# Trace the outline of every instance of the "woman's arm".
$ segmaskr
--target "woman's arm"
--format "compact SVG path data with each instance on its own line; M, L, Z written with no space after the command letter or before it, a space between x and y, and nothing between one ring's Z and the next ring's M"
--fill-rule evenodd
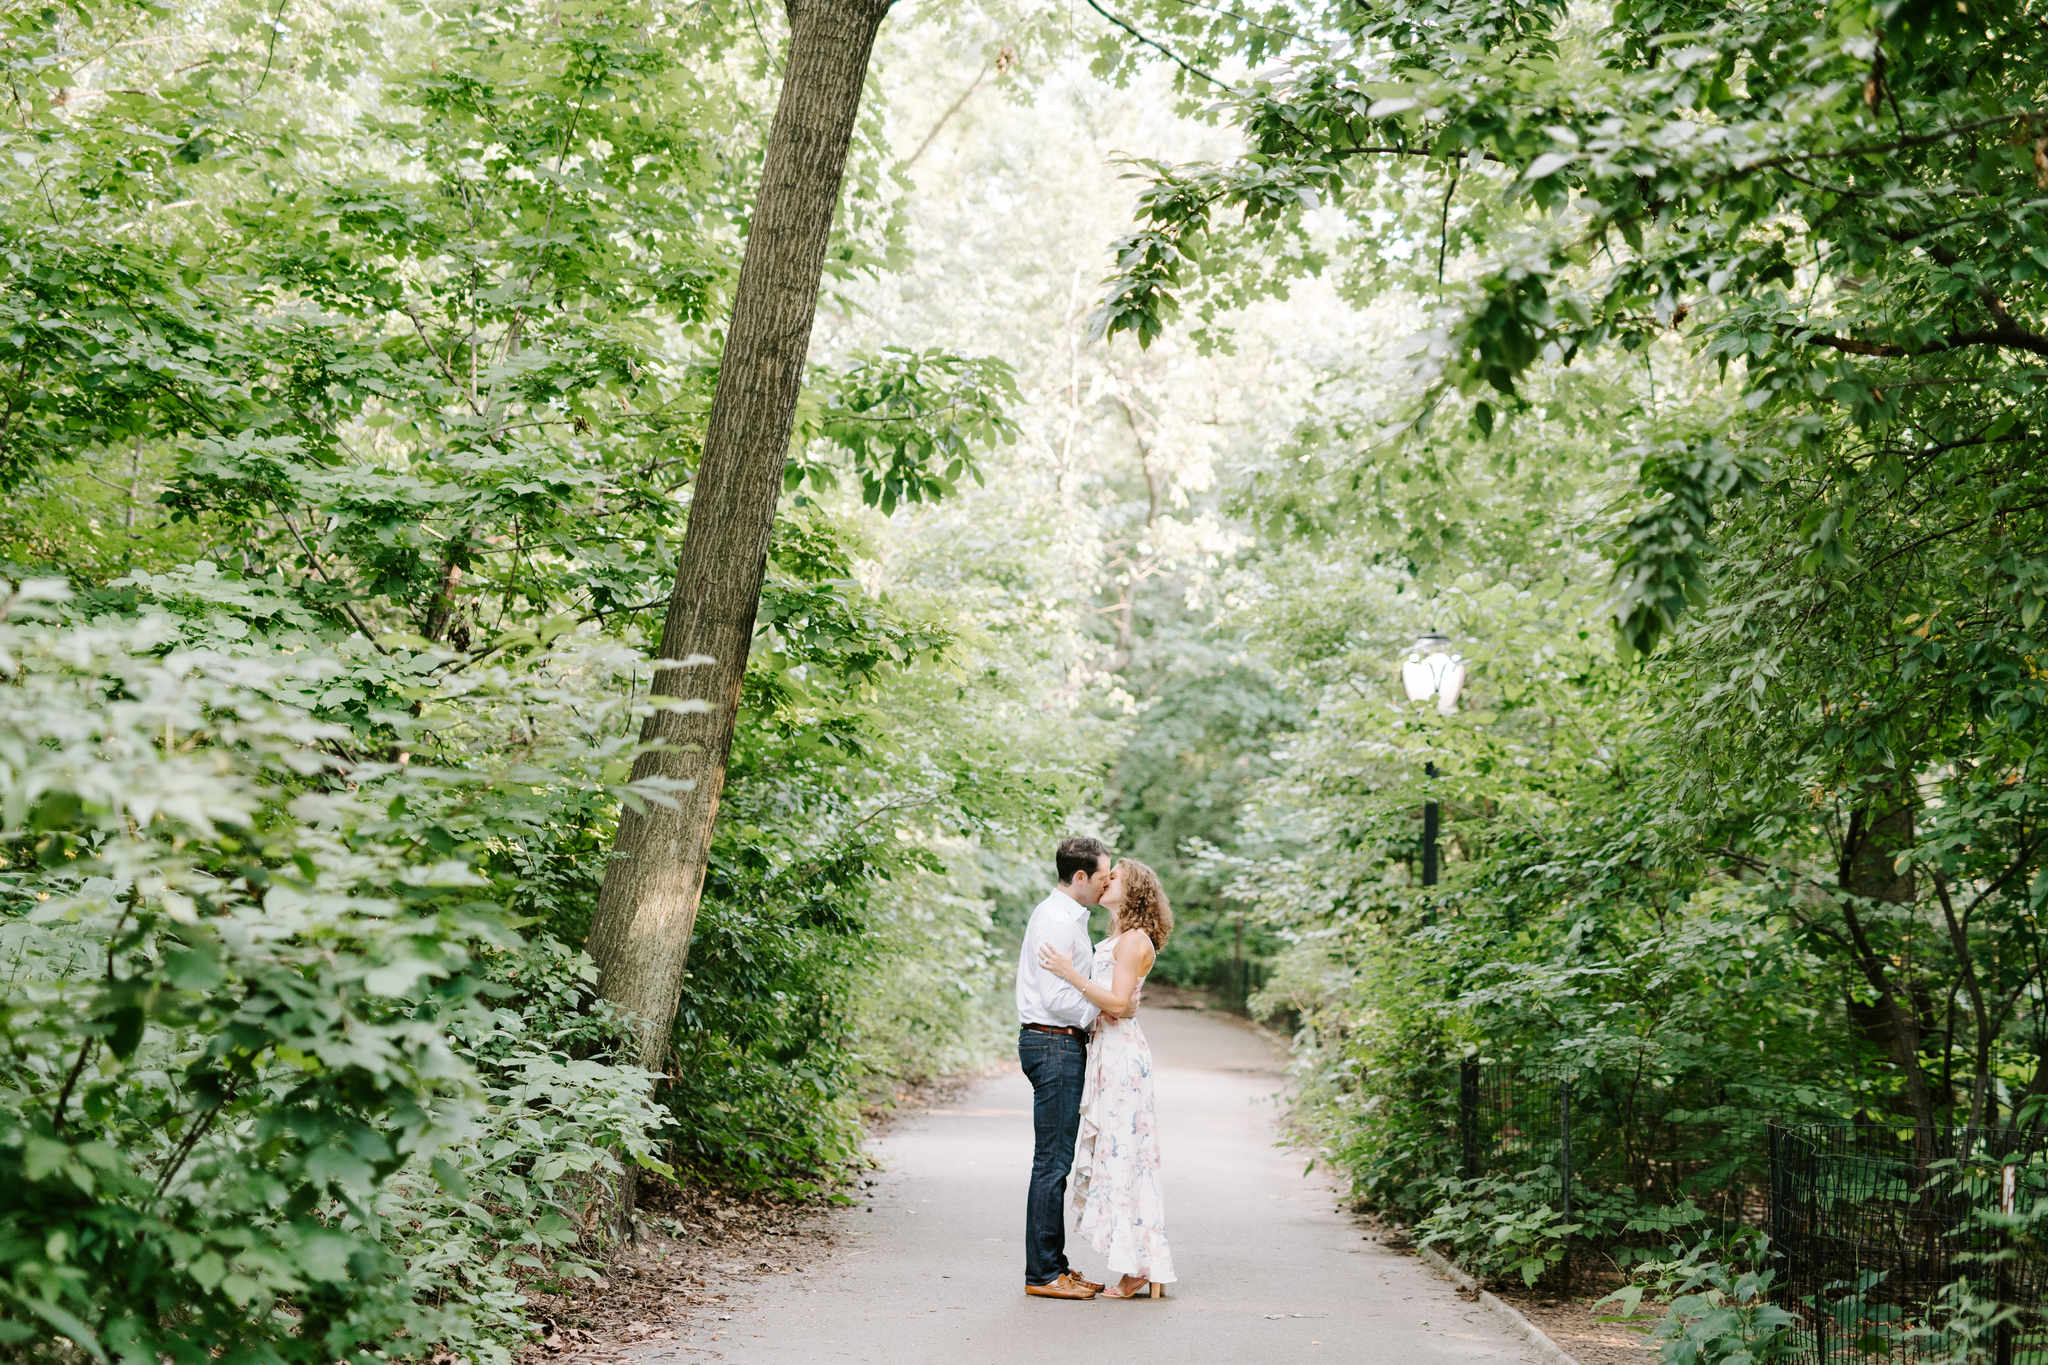
M1141 932L1134 931L1121 936L1114 950L1115 970L1111 986L1107 990L1080 973L1068 956L1050 945L1041 946L1039 956L1041 965L1080 991L1084 997L1104 1014L1117 1019L1130 1018L1135 1012L1138 987L1154 958L1155 952L1148 938Z

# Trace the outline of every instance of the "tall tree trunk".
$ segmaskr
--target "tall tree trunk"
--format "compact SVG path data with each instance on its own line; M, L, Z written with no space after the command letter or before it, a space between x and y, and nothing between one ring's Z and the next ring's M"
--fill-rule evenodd
M657 1068L666 1056L722 788L828 242L875 36L890 0L789 0L789 55L743 261L661 649L664 660L709 659L706 663L657 670L652 690L656 697L701 699L701 710L658 710L643 726L642 739L663 744L637 758L632 776L686 781L675 808L625 809L588 938L604 995L635 1017L639 1061Z
M1859 901L1911 905L1915 897L1913 877L1896 871L1896 860L1913 845L1915 817L1911 788L1902 784L1900 789L1883 793L1852 813L1841 850L1838 884L1845 895L1842 911L1859 970L1878 1000L1866 1023L1885 1046L1904 1081L1905 1098L1920 1134L1917 1144L1923 1163L1931 1156L1928 1146L1935 1118L1935 1104L1922 1055L1923 1033L1910 982L1894 979L1892 956L1874 938Z

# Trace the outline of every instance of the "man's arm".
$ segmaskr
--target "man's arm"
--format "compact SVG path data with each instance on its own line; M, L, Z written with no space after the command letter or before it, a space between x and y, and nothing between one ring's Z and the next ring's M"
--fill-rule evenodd
M1015 977L1014 995L1020 1023L1028 1021L1027 1001L1036 999L1036 980L1031 974L1036 966L1035 957L1039 939L1037 932L1039 921L1035 913L1028 921L1021 945Z
M1084 1029L1093 1025L1100 1012L1096 1005L1088 1000L1080 987L1060 979L1047 997L1047 1002L1059 1022ZM1084 922L1073 925L1066 936L1066 947L1077 968L1085 973L1093 954Z

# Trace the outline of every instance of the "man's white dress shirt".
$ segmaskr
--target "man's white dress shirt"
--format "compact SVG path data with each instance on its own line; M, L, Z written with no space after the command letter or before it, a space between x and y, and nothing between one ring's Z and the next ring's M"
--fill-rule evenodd
M1081 972L1088 972L1093 954L1088 934L1088 909L1057 888L1034 909L1028 922L1017 967L1015 995L1020 1025L1032 1023L1088 1029L1100 1013L1078 989L1037 964L1039 946L1047 943L1065 952Z

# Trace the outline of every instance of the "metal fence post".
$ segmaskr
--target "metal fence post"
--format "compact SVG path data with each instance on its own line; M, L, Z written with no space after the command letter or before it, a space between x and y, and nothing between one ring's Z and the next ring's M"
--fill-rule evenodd
M1571 1078L1568 1073L1559 1080L1560 1170L1560 1213L1568 1223L1571 1213ZM1561 1265L1564 1293L1572 1293L1573 1277L1570 1250L1568 1245Z
M1568 1220L1571 1212L1571 1079L1567 1076L1559 1081L1560 1139L1560 1212Z
M1769 1194L1768 1225L1774 1253L1782 1258L1785 1254L1787 1224L1782 1149L1782 1129L1774 1119L1767 1124L1767 1187Z
M1816 1360L1825 1365L1828 1358L1830 1316L1821 1296L1826 1277L1822 1259L1825 1253L1820 1234L1819 1192L1823 1167L1821 1144L1827 1138L1816 1135L1801 1156L1799 1171L1802 1178L1800 1239L1802 1251L1802 1287L1809 1291L1808 1316L1813 1326Z
M1477 1178L1479 1167L1478 1121L1479 1091L1479 1064L1476 1057L1467 1056L1461 1060L1459 1071L1459 1092L1460 1164L1461 1178L1471 1180Z
M1767 1219L1771 1256L1781 1270L1776 1297L1782 1302L1796 1301L1791 1282L1796 1273L1791 1250L1790 1179L1786 1156L1787 1131L1778 1121L1772 1120L1767 1123L1767 1182L1768 1200Z
M1995 1278L1995 1298L2001 1308L2011 1305L2016 1296L2013 1285L2011 1261L2016 1251L2010 1225L2001 1225L1998 1236L1999 1256ZM1998 1324L1994 1330L1994 1365L2014 1365L2017 1342L2017 1323L2011 1319ZM1998 1206L2002 1214L2011 1215L2015 1209L2018 1167L2014 1163L2002 1166Z

